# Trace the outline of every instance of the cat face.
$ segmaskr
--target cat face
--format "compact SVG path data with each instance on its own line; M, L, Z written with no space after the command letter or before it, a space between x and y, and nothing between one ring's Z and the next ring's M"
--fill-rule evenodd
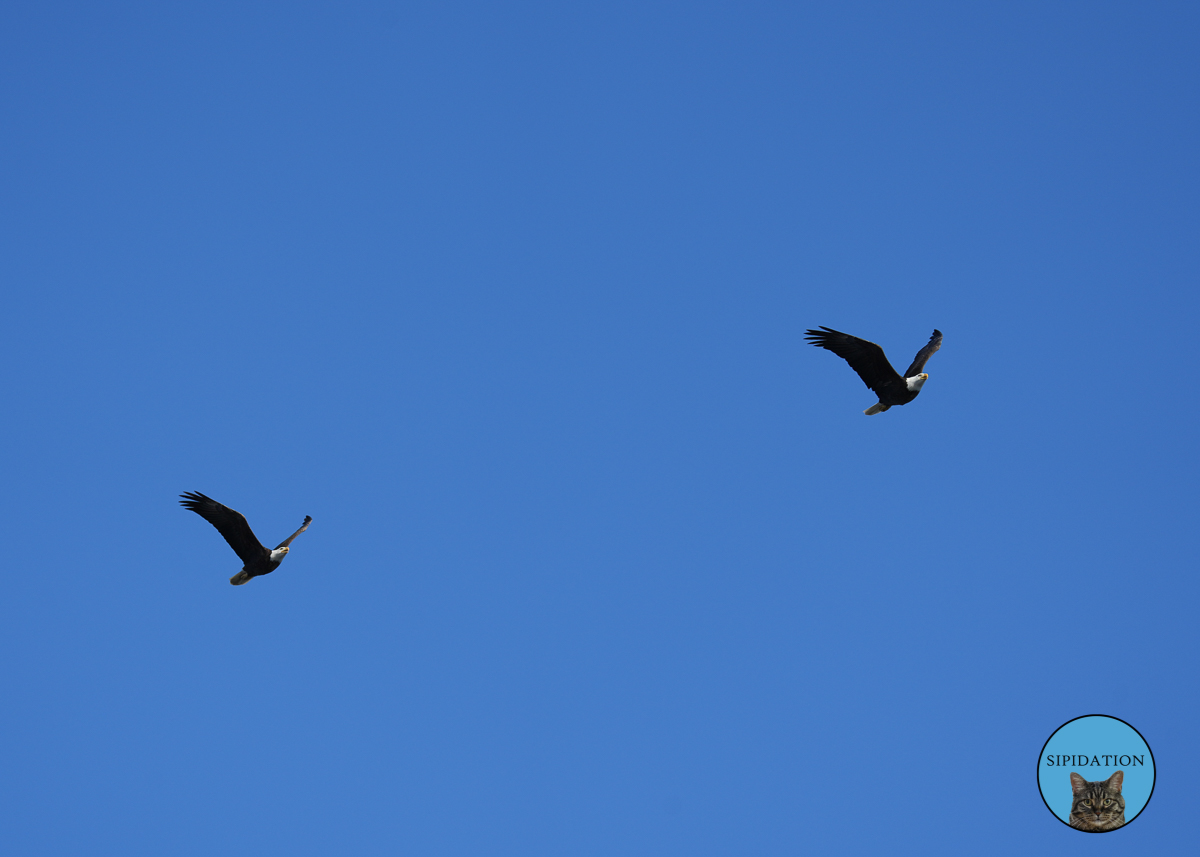
M1125 801L1121 794L1123 779L1123 771L1116 771L1107 780L1092 782L1086 781L1077 773L1071 771L1070 776L1073 798L1069 825L1082 830L1099 832L1115 829L1125 823L1124 813Z

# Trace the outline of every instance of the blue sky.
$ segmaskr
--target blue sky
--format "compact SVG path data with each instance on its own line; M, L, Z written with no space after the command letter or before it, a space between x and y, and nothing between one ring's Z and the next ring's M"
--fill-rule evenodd
M14 3L0 11L0 273L4 282L3 571L2 842L10 853L554 855L1169 853L1194 840L1186 773L1197 769L1194 509L1198 139L1195 4L349 3ZM1034 766L1047 736L1068 719L1096 712L1126 719L1153 748L1160 775L1154 798L1134 825L1107 837L1082 836L1057 822L1039 798ZM839 358L802 343L803 330L823 324L877 341L903 367L937 326L946 336L918 401L867 419L873 397ZM241 511L272 545L314 516L279 572L235 590L226 581L241 564L210 526L176 504L181 491L201 491Z

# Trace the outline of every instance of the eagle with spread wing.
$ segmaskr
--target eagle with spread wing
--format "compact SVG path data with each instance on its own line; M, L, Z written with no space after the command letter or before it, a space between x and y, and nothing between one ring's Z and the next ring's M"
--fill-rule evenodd
M259 542L242 514L198 492L189 492L181 495L180 505L195 512L214 526L244 563L244 567L229 580L232 585L243 585L254 577L269 574L277 568L288 553L290 543L307 529L313 518L306 516L302 526L273 550L267 548Z
M903 375L897 373L886 357L882 348L875 343L822 326L819 330L807 330L805 338L810 344L827 349L846 360L863 381L879 398L878 403L863 411L867 416L881 413L896 405L904 405L916 398L929 375L922 371L926 362L941 346L943 334L935 328L929 341L918 353Z

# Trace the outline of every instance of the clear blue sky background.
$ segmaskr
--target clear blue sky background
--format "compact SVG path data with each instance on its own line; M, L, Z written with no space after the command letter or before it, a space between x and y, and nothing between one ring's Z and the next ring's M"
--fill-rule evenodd
M7 3L0 12L3 540L0 846L12 854L702 855L1178 853L1195 842L1197 588L1195 540L1199 11L1194 3L239 3ZM1130 828L1101 838L1069 831L1044 808L1034 775L1040 747L1066 719L1108 712L1141 729L1160 767L1155 798ZM903 366L937 326L946 336L917 402L867 419L873 397L840 359L802 343L803 328L824 324L878 341ZM176 503L190 489L238 508L271 544L314 517L280 572L235 590L226 581L241 564L209 525Z

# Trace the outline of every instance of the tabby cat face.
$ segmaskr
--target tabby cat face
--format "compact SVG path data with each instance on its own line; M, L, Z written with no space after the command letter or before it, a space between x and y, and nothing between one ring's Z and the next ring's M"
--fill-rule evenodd
M1125 823L1124 813L1125 801L1121 794L1123 779L1123 771L1116 771L1107 780L1092 782L1086 781L1077 773L1071 771L1070 776L1073 794L1073 799L1069 822L1071 826L1082 830L1098 832L1116 829Z

